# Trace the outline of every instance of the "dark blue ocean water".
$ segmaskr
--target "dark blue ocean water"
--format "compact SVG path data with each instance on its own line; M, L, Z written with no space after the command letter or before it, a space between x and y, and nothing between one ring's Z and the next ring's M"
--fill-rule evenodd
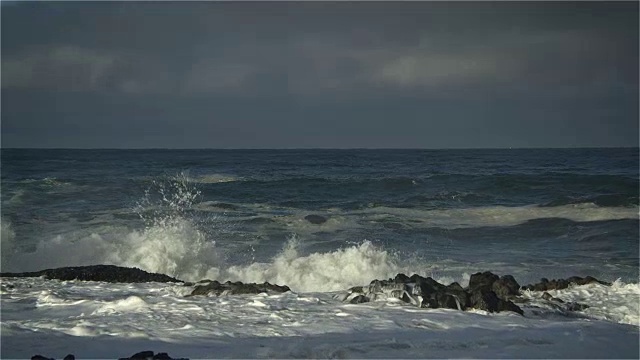
M33 270L45 267L101 263L115 263L185 276L189 273L205 274L208 268L249 267L255 263L274 263L294 238L297 258L302 263L311 256L338 257L330 266L348 268L351 262L374 262L356 270L376 274L379 259L365 252L386 253L396 270L413 271L458 279L471 272L486 270L517 275L524 281L573 275L595 275L611 281L620 278L637 283L639 260L638 202L639 198L638 149L377 150L45 150L3 149L1 155L3 270ZM304 219L311 214L322 216L327 222L315 225ZM359 248L360 254L346 256L339 251Z

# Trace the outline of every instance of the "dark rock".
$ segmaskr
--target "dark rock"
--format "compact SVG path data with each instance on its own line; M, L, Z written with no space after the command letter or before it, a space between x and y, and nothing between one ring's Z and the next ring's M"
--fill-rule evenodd
M228 281L221 285L218 281L214 281L208 284L196 286L190 295L192 296L199 295L206 295L213 294L217 296L224 294L230 295L245 294L274 293L282 293L290 290L289 286L282 286L271 284L266 282L262 284L250 283L245 284L241 282L232 282Z
M348 290L353 293L364 293L363 286L355 286L351 288Z
M411 278L406 275L402 273L398 273L394 279L395 284L396 283L401 283L405 284L411 282Z
M211 292L213 292L217 295L223 291L223 285L221 285L218 281L214 281L205 285L199 285L194 288L190 295L194 296L195 295L207 295Z
M155 355L154 355L152 359L155 360L172 360L172 359L167 353L163 352L164 353L158 353Z
M55 360L52 358L48 358L38 354L33 356L32 355L31 360Z
M43 276L47 279L71 280L94 281L99 281L117 283L132 283L155 282L182 282L182 281L163 274L151 273L145 271L137 268L130 268L111 265L93 265L91 266L65 267L62 268L50 269L34 272L12 273L0 273L0 277L38 277Z
M503 311L510 311L515 312L521 315L525 315L522 309L511 301L507 300L499 299L498 306L498 312Z
M573 276L566 279L551 280L550 282L547 278L542 278L540 283L527 285L522 287L523 290L540 291L556 290L568 288L571 284L580 285L584 285L592 283L598 283L604 285L610 286L612 283L604 282L590 276L583 277Z
M185 358L174 358L170 357L167 353L159 353L154 355L154 351L142 351L131 356L127 358L119 358L119 360L189 360Z
M356 304L368 302L371 300L369 298L363 295L357 295L357 296L351 299L350 302L352 304Z
M446 294L453 296L455 301L457 299L456 308L459 303L460 306L459 310L465 310L471 306L469 293L464 290L461 285L455 282L446 287Z
M483 310L491 312L495 312L499 310L498 304L500 300L497 296L492 290L488 290L486 287L482 286L476 290L471 293L470 299L471 307L477 309Z
M506 275L501 277L493 283L491 289L495 292L497 296L503 299L508 299L516 296L520 294L520 286L512 275Z
M318 225L324 223L328 220L324 217L319 215L312 215L314 214L305 216L305 220L309 221L310 223Z
M153 358L154 354L154 352L152 351L141 351L143 352L139 352L133 355L128 359L132 360L136 359L144 360Z
M75 356L73 354L69 354L65 356L63 360L75 360Z
M488 271L481 273L479 272L471 275L468 288L470 292L475 292L476 290L483 289L491 290L493 283L499 279L498 275L496 275Z

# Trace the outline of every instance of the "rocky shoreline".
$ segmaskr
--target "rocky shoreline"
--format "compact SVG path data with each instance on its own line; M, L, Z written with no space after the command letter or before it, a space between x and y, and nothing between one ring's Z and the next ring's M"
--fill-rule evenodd
M584 285L594 283L610 286L610 283L604 282L590 276L582 277L575 276L564 279L549 280L544 278L538 283L520 286L514 277L510 275L499 276L487 271L470 275L469 286L463 287L455 281L448 285L442 284L430 277L424 277L416 274L409 276L401 273L389 280L373 280L369 285L352 287L345 292L336 294L334 299L352 304L359 304L387 298L396 298L408 304L425 309L445 308L463 311L473 309L494 312L510 311L524 316L524 312L520 306L527 301L523 294L527 291L543 292L540 297L559 309L566 311L583 311L588 305L564 301L551 295L546 291L563 289L573 285ZM199 296L219 296L245 294L274 293L283 293L291 290L288 286L265 283L220 282L215 280L203 280L197 283L189 283L163 274L151 273L135 268L129 268L110 265L66 267L33 272L13 273L0 273L0 277L43 277L47 279L93 281L116 283L131 283L154 282L178 283L195 288L186 297ZM166 353L155 353L151 351L143 351L121 359L131 359L168 360L173 359ZM46 360L53 359L41 355L34 355L31 360ZM74 355L70 354L63 359L68 360L75 359Z
M590 276L582 277L575 276L565 279L550 280L543 278L539 283L520 286L512 275L499 276L487 271L471 275L468 286L464 288L456 282L446 285L440 283L430 277L425 277L415 274L410 277L404 274L397 274L395 278L386 280L373 280L369 285L352 287L347 292L334 296L341 301L356 304L392 297L421 308L444 308L462 310L476 309L491 312L511 311L523 315L523 311L516 303L523 303L522 291L543 291L542 298L555 304L562 304L563 308L569 311L577 311L585 309L586 305L567 302L552 296L545 291L568 288L571 284L580 285L595 283L611 285ZM130 268L111 265L93 265L50 269L34 272L12 273L0 273L0 277L43 277L47 279L97 281L116 283L131 283L154 282L180 283L195 287L188 296L216 296L246 294L273 293L283 293L291 290L288 286L266 283L219 282L215 280L203 280L197 283L189 283L163 274L151 273L135 268Z

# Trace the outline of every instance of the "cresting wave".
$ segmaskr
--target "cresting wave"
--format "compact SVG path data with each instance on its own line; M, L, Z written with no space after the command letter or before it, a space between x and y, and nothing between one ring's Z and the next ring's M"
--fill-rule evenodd
M107 264L135 267L148 271L162 273L189 281L198 281L205 278L223 281L268 282L287 285L297 292L322 292L343 290L352 286L365 284L375 278L389 278L400 272L432 276L430 264L423 260L408 259L366 241L331 251L301 254L301 240L293 237L287 241L283 249L268 261L239 264L226 264L224 252L215 242L220 233L225 231L213 217L204 223L189 212L202 200L200 194L186 175L182 174L164 181L156 181L135 208L146 226L142 229L133 229L120 225L102 225L73 231L40 240L33 252L17 252L11 243L15 236L11 225L3 219L2 226L3 271L32 271L48 268L78 265ZM420 221L426 226L461 227L515 225L531 219L550 217L560 217L578 221L606 220L638 217L637 209L625 208L604 208L589 204L579 204L554 207L505 207L499 206L467 209L425 210L379 207L352 212L353 214L384 218L389 216ZM464 269L459 272L456 279L447 278L446 282L458 281L463 285L468 276Z

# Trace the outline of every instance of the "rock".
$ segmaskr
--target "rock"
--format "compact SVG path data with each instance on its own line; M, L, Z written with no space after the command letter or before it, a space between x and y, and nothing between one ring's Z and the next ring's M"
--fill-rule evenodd
M280 286L266 282L262 284L250 283L245 284L241 282L232 282L228 281L221 285L218 281L214 281L208 284L196 286L189 296L202 295L206 295L213 294L217 296L224 295L250 294L269 293L282 293L290 290L289 286Z
M516 304L509 300L499 299L498 308L497 312L504 311L510 311L515 312L521 315L524 315L524 311L518 306Z
M127 358L119 358L119 360L189 360L185 358L171 358L168 354L164 352L155 354L155 356L153 351L142 351L131 356Z
M363 295L357 295L356 297L352 298L349 302L352 304L356 304L368 302L371 300L369 298Z
M470 292L473 292L480 289L492 289L492 286L495 281L499 280L499 276L492 273L488 271L481 273L479 272L471 275L468 288Z
M65 267L62 268L50 269L34 272L12 273L0 273L0 277L39 277L43 276L47 279L71 280L94 281L98 281L116 283L132 283L155 282L182 282L182 281L163 274L151 273L145 271L137 268L130 268L111 265L93 265L91 266Z
M506 275L501 277L492 284L492 289L498 297L505 299L511 298L516 296L520 294L520 286L512 275Z
M138 360L136 359L144 360L148 359L153 358L154 354L154 352L152 351L141 351L143 352L139 352L133 355L128 359L133 360Z
M394 279L394 282L399 283L403 283L403 284L411 282L411 278L410 278L406 275L402 273L398 273Z
M499 309L499 299L495 293L485 287L480 287L480 288L472 292L470 297L471 307L476 309L483 310L490 312L497 312Z
M568 287L572 284L579 285L584 285L592 283L598 283L604 285L611 286L611 283L604 282L590 276L583 277L573 276L566 279L551 280L550 282L547 278L542 278L540 282L536 284L532 284L523 286L521 290L540 291L557 290L564 289Z
M172 359L167 353L163 352L164 353L158 353L155 355L154 355L152 359L155 360L172 360Z
M55 360L52 358L48 358L44 356L38 354L33 356L32 355L31 360Z
M324 217L319 215L315 215L313 214L311 215L306 215L304 219L313 224L315 224L317 225L325 223L328 220Z
M69 354L67 355L62 359L65 360L75 360L75 356L73 354Z

